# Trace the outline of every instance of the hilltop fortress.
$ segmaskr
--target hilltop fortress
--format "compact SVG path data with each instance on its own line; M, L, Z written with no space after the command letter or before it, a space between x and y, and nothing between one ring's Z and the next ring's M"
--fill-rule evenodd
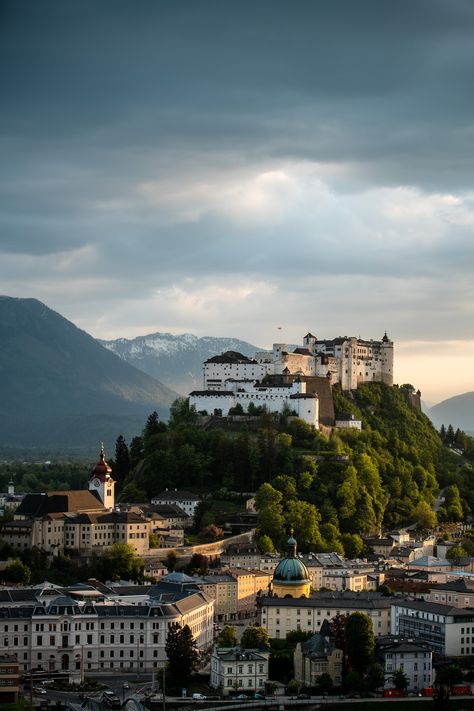
M303 339L303 345L291 351L285 343L275 343L271 351L257 352L252 359L232 350L211 358L203 364L203 390L190 393L190 405L194 405L198 411L218 416L235 415L235 410L247 412L251 402L255 407L264 406L271 412L288 412L318 428L320 422L332 425L334 418L331 387L338 383L344 391L356 390L360 383L379 382L393 385L393 343L386 333L380 341L368 341L353 337L341 337L330 340L319 340L309 332Z

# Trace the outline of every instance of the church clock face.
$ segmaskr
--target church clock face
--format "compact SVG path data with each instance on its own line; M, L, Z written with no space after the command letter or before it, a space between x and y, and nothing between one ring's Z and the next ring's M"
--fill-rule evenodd
M92 482L93 486L97 488L100 486L100 480L98 478L94 478Z

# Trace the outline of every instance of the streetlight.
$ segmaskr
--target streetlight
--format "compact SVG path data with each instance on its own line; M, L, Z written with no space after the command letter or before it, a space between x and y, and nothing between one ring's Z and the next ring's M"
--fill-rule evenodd
M81 646L81 650L80 655L78 652L75 656L76 662L80 663L79 664L80 674L80 683L82 687L84 683L84 648L82 644Z

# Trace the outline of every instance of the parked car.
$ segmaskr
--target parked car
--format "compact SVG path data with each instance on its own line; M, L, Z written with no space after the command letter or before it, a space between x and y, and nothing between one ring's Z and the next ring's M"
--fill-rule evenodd
M308 700L311 698L310 694L306 693L300 693L297 695L297 699L302 700Z
M192 697L194 701L195 700L206 700L206 696L200 693L193 693Z

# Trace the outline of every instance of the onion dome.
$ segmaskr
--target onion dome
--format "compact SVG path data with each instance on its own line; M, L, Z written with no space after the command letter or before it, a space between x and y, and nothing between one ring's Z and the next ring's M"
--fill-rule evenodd
M103 481L110 478L112 472L111 468L105 460L105 456L103 444L102 444L99 456L99 460L94 468L91 473L91 478L97 477Z

